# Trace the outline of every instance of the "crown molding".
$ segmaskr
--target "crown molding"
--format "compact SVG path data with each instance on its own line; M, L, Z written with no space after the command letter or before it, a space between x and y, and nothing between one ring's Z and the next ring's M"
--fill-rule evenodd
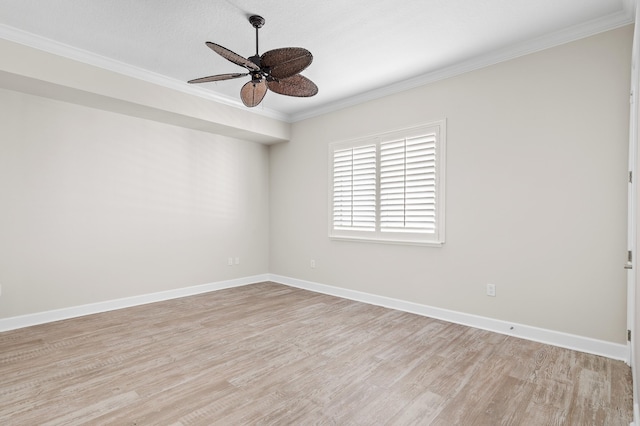
M619 12L612 14L530 40L520 43L482 55L412 78L397 83L324 105L318 108L312 108L290 116L291 122L295 122L336 111L345 108L391 95L469 72L574 41L624 26L634 22L636 0L622 0L624 9Z
M240 109L246 110L245 106L237 99L222 95L195 87L182 81L100 55L24 31L0 23L0 38L46 52L130 77L219 103ZM271 118L287 122L291 121L289 116L274 110L262 108L251 112Z
M635 14L636 0L621 0L622 10L616 13L514 45L501 49L387 86L292 114L287 114L267 108L263 108L251 111L256 114L290 123L300 121L415 88L539 51L560 45L633 23ZM77 61L209 100L240 109L246 109L239 100L189 85L184 82L87 51L80 49L5 25L0 24L0 38Z

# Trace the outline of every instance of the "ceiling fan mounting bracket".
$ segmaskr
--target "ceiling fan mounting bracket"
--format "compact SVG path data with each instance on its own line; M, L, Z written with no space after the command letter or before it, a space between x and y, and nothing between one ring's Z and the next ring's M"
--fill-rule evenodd
M265 23L265 19L262 17L258 15L253 15L249 17L249 21L253 27L257 29L262 27Z

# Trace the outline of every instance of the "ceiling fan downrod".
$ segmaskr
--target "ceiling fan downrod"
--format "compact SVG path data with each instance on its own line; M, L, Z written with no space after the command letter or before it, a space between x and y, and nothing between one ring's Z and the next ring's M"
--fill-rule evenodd
M256 31L256 50L255 57L259 57L259 40L258 31L265 23L265 19L262 17L258 15L254 15L250 16L249 21Z
M259 29L263 26L265 22L264 18L258 15L253 15L249 17L249 21L255 29L256 35L256 51L255 56L247 58L256 65L261 70L256 72L251 73L252 82L254 86L262 81L262 78L265 77L261 65L261 59L259 53Z

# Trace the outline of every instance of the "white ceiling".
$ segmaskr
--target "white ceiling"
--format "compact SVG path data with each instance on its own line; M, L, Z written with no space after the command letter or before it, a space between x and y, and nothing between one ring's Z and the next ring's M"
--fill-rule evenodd
M99 0L0 0L0 37L44 49L100 66L245 108L239 100L239 92L246 79L240 79L189 86L186 80L220 73L243 72L241 68L225 60L205 46L205 41L212 41L246 57L255 54L255 32L247 17L257 13L267 20L260 32L260 53L279 47L304 47L312 52L315 61L302 73L319 85L319 94L311 98L292 98L270 92L254 112L293 121L521 55L633 22L633 0L328 0L324 1L278 0Z

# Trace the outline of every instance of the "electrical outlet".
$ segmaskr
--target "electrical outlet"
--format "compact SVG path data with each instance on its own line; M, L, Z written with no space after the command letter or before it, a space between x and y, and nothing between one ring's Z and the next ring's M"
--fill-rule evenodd
M234 258L230 257L228 259L227 265L228 263L228 266L232 266L233 264L233 259Z
M316 263L314 259L311 259L310 262L310 267L312 268L316 268Z
M494 297L496 296L496 286L493 284L487 284L486 287L486 292L487 296Z

